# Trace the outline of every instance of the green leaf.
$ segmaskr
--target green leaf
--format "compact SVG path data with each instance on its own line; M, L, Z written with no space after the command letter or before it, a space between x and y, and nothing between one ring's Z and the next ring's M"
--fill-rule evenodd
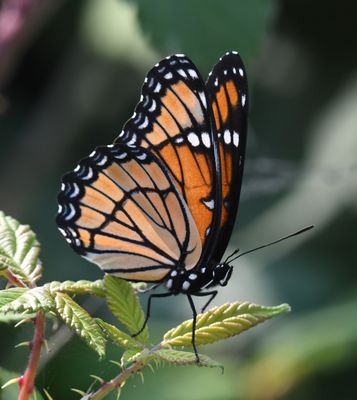
M66 294L59 292L55 294L55 301L56 311L70 329L74 330L81 338L85 340L88 345L98 353L101 357L105 355L105 338L100 328L93 318L89 315L90 314Z
M17 221L1 212L0 213L0 261L1 269L9 269L13 274L18 275L21 279L27 283L34 283L39 279L42 273L42 268L39 260L40 246L35 234L33 233L28 225L22 225Z
M9 312L7 313L1 313L0 311L0 323L5 323L12 324L17 323L24 320L30 320L35 318L37 314L35 313L25 313L27 314L21 313L22 314Z
M196 332L196 345L212 343L221 340L237 335L246 330L268 319L291 310L288 304L282 304L278 306L268 307L246 302L236 302L234 303L228 303L221 306L215 307L203 314L197 315ZM163 346L169 345L172 346L183 346L187 347L192 346L191 340L192 336L192 320L187 320L177 327L167 332L164 336Z
M223 365L213 360L209 357L205 355L199 354L200 362L201 363L197 364L195 353L182 351L171 349L161 349L154 353L155 357L156 357L163 361L170 363L170 364L182 366L187 365L193 365L209 367L216 367L221 368L223 373Z
M98 318L97 317L96 321L101 327L112 341L119 346L125 349L131 350L136 349L142 349L142 344L137 341L133 338L125 333L121 331L116 327Z
M105 280L106 296L108 305L111 311L116 318L125 325L131 334L137 333L142 327L145 320L144 313L141 307L139 299L130 283L122 279L110 275L106 275ZM149 334L146 326L143 331L135 338L144 344L149 340Z
M103 280L97 280L93 282L91 281L81 280L76 282L72 281L66 281L62 282L54 281L44 285L51 293L61 292L74 295L81 294L86 294L95 295L99 297L105 297L105 293L104 282Z
M29 289L25 288L11 288L9 289L5 289L0 291L0 308L9 303L15 300L23 294Z
M55 305L53 297L48 289L44 287L38 287L31 289L25 289L22 294L16 289L10 289L5 292L13 291L21 294L15 297L12 301L8 302L1 307L0 310L1 313L14 312L30 312L28 313L36 312L40 310L47 311L54 309Z
M121 363L123 368L125 368L131 364L133 362L140 356L141 352L140 350L126 350L123 354L121 358Z

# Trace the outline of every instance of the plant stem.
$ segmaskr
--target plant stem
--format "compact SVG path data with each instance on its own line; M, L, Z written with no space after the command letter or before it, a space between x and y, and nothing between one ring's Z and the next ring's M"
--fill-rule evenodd
M18 278L8 269L7 268L4 275L8 282L15 286L20 287L27 287L26 284L25 284Z
M161 349L162 345L162 341L160 343L154 346L151 350L147 352L145 357L140 357L129 367L125 369L119 374L111 380L102 384L100 388L96 392L87 394L80 400L100 400L102 399L113 390L122 387L126 380L132 375L138 372L147 364L147 360L157 351Z
M145 364L142 360L136 360L131 366L124 370L114 378L110 381L106 382L95 392L91 394L88 394L81 399L96 400L100 400L102 399L113 390L121 387L125 381L129 378L130 375L134 374L140 370Z
M28 365L20 381L20 391L19 395L18 400L28 400L30 397L34 389L34 383L39 362L42 345L44 341L45 317L44 313L40 310L37 314L35 321L34 337L31 343L31 350Z

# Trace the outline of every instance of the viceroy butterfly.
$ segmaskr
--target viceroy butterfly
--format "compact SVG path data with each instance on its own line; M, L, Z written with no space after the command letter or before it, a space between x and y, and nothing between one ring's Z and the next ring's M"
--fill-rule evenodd
M145 79L140 100L134 112L113 144L98 147L87 157L82 159L74 170L63 177L61 190L58 196L59 209L56 221L61 232L74 250L106 272L131 281L155 282L166 286L167 292L149 296L146 323L149 316L151 298L183 294L187 295L193 314L192 344L198 361L195 337L196 310L192 296L209 296L205 309L217 294L213 287L226 285L232 273L231 259L221 260L231 235L237 212L242 181L247 132L248 92L246 72L242 61L237 52L232 51L224 55L214 67L205 84L195 65L184 54L167 57L152 68Z

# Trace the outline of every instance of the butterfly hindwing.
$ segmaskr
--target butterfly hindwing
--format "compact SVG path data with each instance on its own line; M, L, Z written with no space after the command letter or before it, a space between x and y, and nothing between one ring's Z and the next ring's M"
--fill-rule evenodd
M213 248L210 256L211 260L216 263L220 261L227 246L234 224L237 212L242 181L247 132L248 92L246 73L241 57L235 52L230 52L223 56L213 69L206 83L212 106L214 125L214 132L219 148L221 175L221 222L216 228L216 244Z
M186 56L176 55L167 58L158 63L148 74L142 89L141 99L136 108L133 116L124 127L116 142L147 149L155 154L168 168L192 215L198 229L203 247L208 245L210 227L215 219L219 219L220 210L215 210L213 205L218 194L216 184L219 171L216 169L218 153L212 127L212 113L208 99L205 85L196 67Z
M101 267L104 271L112 273L129 280L148 281L159 281L165 278L169 271L180 263L187 269L194 268L201 254L201 242L192 216L164 165L148 151L123 145L99 146L89 157L82 159L74 171L63 176L61 192L58 197L59 207L57 223L61 231L74 250Z

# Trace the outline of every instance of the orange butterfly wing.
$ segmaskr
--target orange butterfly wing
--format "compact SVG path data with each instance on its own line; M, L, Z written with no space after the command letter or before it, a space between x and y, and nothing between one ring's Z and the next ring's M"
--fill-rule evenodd
M161 281L171 269L181 264L187 269L193 268L197 263L201 253L201 241L191 214L167 171L160 161L149 152L122 145L99 146L88 158L82 159L76 169L63 177L61 192L58 197L59 207L57 222L61 232L75 251L98 265L105 271L129 280L142 281Z
M230 52L223 56L210 74L206 84L211 101L214 120L214 131L219 148L221 175L221 193L222 197L220 202L221 212L220 224L216 229L216 243L210 257L213 262L218 263L221 259L229 241L238 209L240 192L242 183L247 131L248 99L248 87L245 68L239 55L235 52Z
M215 217L214 208L214 198L216 191L217 172L215 166L218 153L214 148L214 137L211 125L211 110L208 102L205 85L198 71L192 62L186 57L182 55L175 55L162 60L149 72L142 89L141 99L136 108L133 116L124 127L116 142L148 149L158 156L168 168L193 217L200 235L203 247L209 238L209 229Z

